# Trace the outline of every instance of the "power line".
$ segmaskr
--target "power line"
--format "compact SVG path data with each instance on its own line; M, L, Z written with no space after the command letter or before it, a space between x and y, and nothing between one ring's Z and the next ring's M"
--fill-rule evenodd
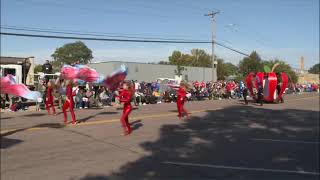
M154 38L154 39L167 37L174 37L178 40L180 40L183 38L189 37L191 36L173 35L175 36L169 35L150 34L132 33L115 33L105 32L89 31L81 30L83 31L66 29L48 28L33 27L21 26L3 25L2 24L1 28L12 28L23 29L38 30L51 31L68 32L77 33L92 34L96 34L110 36L120 36L118 37L124 36L122 37L129 36L134 36L138 38L142 38L140 37L146 38L150 38L150 39ZM171 39L175 40L173 38Z
M197 40L187 39L169 38L165 38L149 37L133 36L115 35L109 35L93 33L82 33L70 32L58 30L57 31L53 30L38 29L24 28L13 28L9 27L1 26L1 29L13 30L17 31L21 31L38 32L42 32L58 34L78 35L84 35L102 37L112 37L123 38L138 39L142 39L164 40L171 40L176 41L174 40L183 41L206 41L204 40Z
M179 41L159 40L154 40L134 39L126 39L106 38L100 38L86 37L66 36L62 36L44 35L34 34L16 33L4 32L0 32L1 35L10 36L27 37L40 38L59 39L65 39L82 40L101 41L121 42L125 42L142 43L163 43L182 44L212 44L212 41ZM248 54L235 49L218 42L214 41L214 43L220 46L240 54L246 56L250 57L249 56Z
M45 35L34 34L16 33L12 33L2 32L0 33L1 35L14 36L35 37L42 38L61 39L71 39L84 40L103 41L125 42L135 42L154 43L168 43L195 44L204 44L211 43L211 41L180 41L162 40L154 40L136 39L125 39L107 38L101 38L85 37L67 36L63 36Z
M235 52L245 56L250 57L250 55L248 54L235 49L225 45L215 41L214 43L220 46Z

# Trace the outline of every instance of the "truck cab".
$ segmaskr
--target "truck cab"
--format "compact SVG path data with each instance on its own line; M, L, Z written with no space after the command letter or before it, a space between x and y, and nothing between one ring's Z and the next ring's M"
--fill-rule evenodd
M22 82L22 69L21 65L1 65L1 76L3 77L9 74L13 75L14 77L15 75L16 81L19 84L23 83Z
M5 57L1 56L0 59L0 74L2 77L7 75L8 74L15 76L16 80L17 83L21 84L30 85L34 85L34 79L33 75L34 71L34 57L29 57L25 58L21 57Z

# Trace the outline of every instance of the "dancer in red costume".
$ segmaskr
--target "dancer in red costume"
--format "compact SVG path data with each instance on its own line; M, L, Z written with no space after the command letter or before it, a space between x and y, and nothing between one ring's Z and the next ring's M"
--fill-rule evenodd
M66 88L66 99L62 107L62 108L64 115L64 123L67 124L67 115L66 110L69 108L72 118L72 124L76 124L76 120L74 110L74 103L73 98L74 94L72 90L73 85L72 81L68 80L66 83L67 87Z
M128 117L130 113L132 110L131 102L132 96L132 91L130 87L129 88L129 83L125 82L123 85L123 89L119 95L120 101L120 102L124 103L123 112L122 116L121 117L121 121L124 131L124 135L129 135L132 131L130 124L128 121Z
M189 85L185 82L181 82L180 85L179 90L177 92L177 100L176 104L177 102L178 116L181 121L184 112L186 116L188 117L186 118L189 118L189 114L188 113L185 109L184 106L186 95L186 90L188 86Z
M50 80L47 85L46 93L45 106L48 112L48 114L52 114L50 112L50 108L52 108L54 116L55 114L56 116L56 113L54 105L53 89L53 84Z

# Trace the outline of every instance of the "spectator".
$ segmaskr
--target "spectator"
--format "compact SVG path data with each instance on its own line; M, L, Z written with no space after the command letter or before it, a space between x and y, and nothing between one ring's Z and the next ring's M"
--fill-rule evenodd
M10 107L10 111L16 112L17 111L21 110L25 110L24 104L22 103L19 97L17 97L13 96L12 99L12 105Z
M75 100L75 105L77 109L81 109L80 108L82 109L82 99L84 95L83 92L84 90L81 88L80 88L76 91Z
M107 107L111 106L112 99L111 94L108 89L103 88L101 89L100 90L99 98L102 104L102 105Z
M46 60L42 67L42 69L43 73L48 74L52 74L53 72L52 66L49 62L49 60ZM49 80L50 79L48 75L45 75L46 84L48 82Z
M83 90L82 97L81 106L80 104L80 109L85 108L87 109L89 106L89 100L86 96L87 91L85 90Z
M31 66L30 60L26 59L28 60L25 60L22 66L22 77L23 75L22 79L22 83L26 84L26 81L28 74L29 71Z
M160 93L159 90L155 90L154 92L153 90L153 97L154 95L157 99L157 102L160 102L161 101L160 97Z
M74 66L80 65L80 60L76 60L74 63Z
M248 90L246 86L243 86L242 93L242 95L244 99L246 106L248 103L247 98L248 94Z
M6 99L5 94L0 94L0 99L1 109L5 109L6 105Z

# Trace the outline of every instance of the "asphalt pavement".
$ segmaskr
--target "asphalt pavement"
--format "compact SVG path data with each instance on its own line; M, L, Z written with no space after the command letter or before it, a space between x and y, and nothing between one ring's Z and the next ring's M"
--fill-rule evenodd
M290 180L299 179L319 179L319 93L307 93L299 95L286 95L284 104L266 104L262 107L252 102L248 105L244 105L242 100L223 100L192 102L186 103L186 109L191 113L191 117L182 121L177 118L176 104L160 104L141 106L135 108L130 116L130 121L134 130L130 136L123 136L120 122L121 110L114 107L76 110L76 115L79 123L75 125L69 124L65 127L61 112L56 116L48 116L45 111L33 112L1 113L1 180L44 180L61 180L138 179L257 179L286 179Z

